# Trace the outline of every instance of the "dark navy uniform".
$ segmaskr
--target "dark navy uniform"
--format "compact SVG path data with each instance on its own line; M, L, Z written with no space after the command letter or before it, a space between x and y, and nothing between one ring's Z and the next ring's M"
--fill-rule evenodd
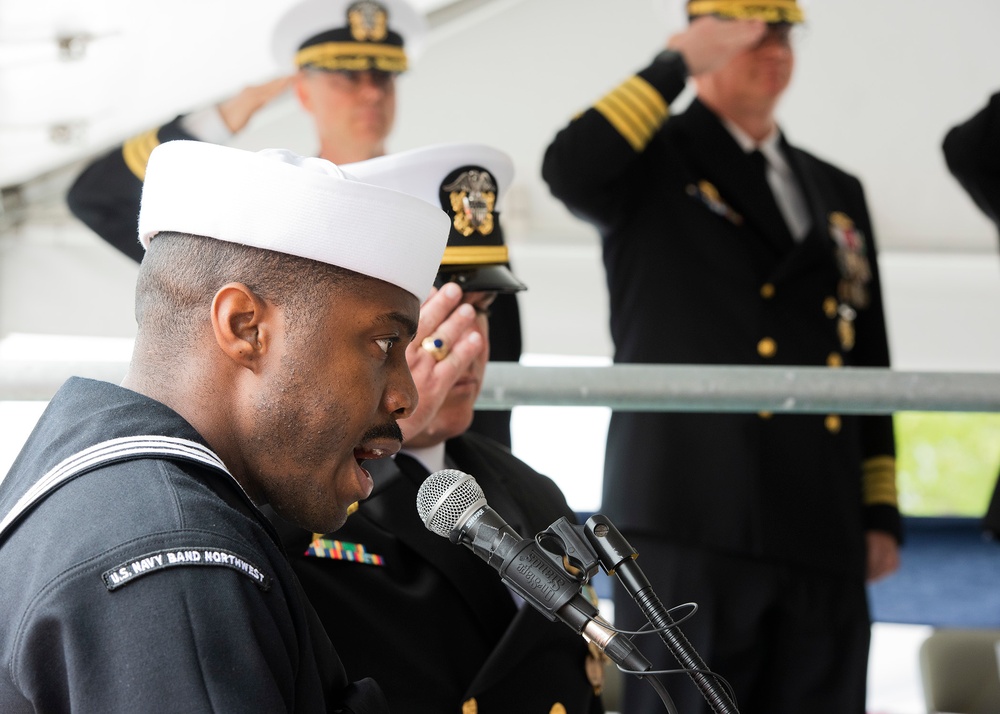
M1000 93L992 95L987 105L969 119L950 129L943 142L943 152L950 171L984 214L1000 229ZM1000 481L998 481L982 523L984 530L994 538L1000 538Z
M428 471L411 457L400 456L367 464L376 482L375 491L335 534L316 536L277 522L294 568L342 656L349 678L373 676L381 685L394 710L411 714L562 713L590 713L604 711L585 670L600 677L601 665L582 638L561 622L550 622L528 604L518 608L495 570L468 550L426 530L416 511L416 495ZM447 460L476 478L491 506L525 537L533 536L561 517L574 518L557 486L487 438L469 432L446 443Z
M717 117L697 100L683 113L669 118L669 105L685 86L686 70L680 57L666 52L564 128L546 151L542 172L554 195L601 232L609 293L616 363L787 365L887 367L889 360L875 244L861 184L853 177L781 139L780 147L804 193L812 228L800 243L793 241L761 174ZM890 416L803 415L615 412L609 428L602 511L639 546L640 561L666 605L701 599L702 609L683 628L709 664L739 687L743 675L761 667L787 670L788 691L794 691L796 661L804 661L778 630L750 633L766 662L726 662L726 618L749 621L756 594L742 587L809 575L828 596L815 599L850 607L848 622L801 599L797 631L852 630L852 641L836 652L809 652L810 662L831 662L829 697L810 712L862 711L869 628L864 593L865 529L877 528L899 536L892 422ZM735 602L709 602L709 593L685 588L687 576L694 582L702 558L735 558L748 567L745 579L725 576L714 589L732 593ZM625 598L616 598L616 619L627 626L638 624L638 609ZM835 679L838 666L850 669L850 687ZM657 555L658 544L669 544L670 554ZM771 575L751 566L777 567ZM658 664L677 667L668 656Z
M1000 227L1000 92L992 95L987 105L973 116L948 130L943 143L943 152L948 168L980 209L994 224Z
M341 664L283 553L273 528L226 470L179 457L128 459L87 472L65 483L33 508L0 540L0 597L4 604L4 626L0 632L0 710L4 712L152 712L156 711L387 712L381 691L370 681L349 685ZM140 435L205 444L196 431L174 411L153 400L111 384L73 378L55 396L0 487L0 515L7 514L30 485L73 453L110 439Z

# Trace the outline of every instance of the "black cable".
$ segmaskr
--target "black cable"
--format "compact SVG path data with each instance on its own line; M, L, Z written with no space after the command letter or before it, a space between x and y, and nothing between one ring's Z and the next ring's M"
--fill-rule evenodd
M648 682L660 698L666 709L669 714L679 714L673 701L662 682L655 676L651 673L642 674L638 674L637 678Z

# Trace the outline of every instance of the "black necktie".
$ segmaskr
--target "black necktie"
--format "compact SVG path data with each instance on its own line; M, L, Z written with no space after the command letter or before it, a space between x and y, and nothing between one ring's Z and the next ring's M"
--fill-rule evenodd
M469 579L466 584L476 595L479 616L485 629L486 636L491 644L495 645L506 631L517 610L510 592L503 583L496 571L465 547L448 544L446 539L442 542L449 557L465 561L465 574ZM416 459L404 453L398 453L393 457L401 472L419 487L429 475L428 470Z
M767 176L768 161L763 153L758 149L748 154L754 178L758 185L754 190L762 204L762 212L769 231L780 239L782 245L788 248L792 247L794 241L786 221L775 199L774 194Z
M397 453L393 458L401 472L414 482L419 487L430 473L418 460L404 453Z
M748 154L754 171L755 176L767 183L767 168L768 162L762 151L756 149Z

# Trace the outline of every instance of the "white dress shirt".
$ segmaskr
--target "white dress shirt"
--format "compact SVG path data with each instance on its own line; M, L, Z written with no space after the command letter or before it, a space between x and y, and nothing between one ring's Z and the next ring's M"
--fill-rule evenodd
M767 160L767 179L779 209L784 217L792 237L798 242L802 241L808 233L811 226L811 217L801 188L790 166L778 146L780 135L777 127L761 142L756 142L740 128L726 119L722 119L723 124L744 151L749 154L758 149Z

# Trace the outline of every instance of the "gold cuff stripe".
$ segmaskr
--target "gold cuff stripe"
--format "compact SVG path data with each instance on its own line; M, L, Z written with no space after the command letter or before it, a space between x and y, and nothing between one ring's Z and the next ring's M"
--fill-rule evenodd
M295 60L299 68L307 65L330 70L348 70L359 71L374 67L382 71L401 72L407 70L407 59L404 49L398 46L375 43L330 42L310 46L298 51Z
M619 115L607 97L605 97L596 103L594 107L628 143L637 153L641 152L645 145L635 129L627 122L629 121Z
M643 121L620 98L616 90L602 98L594 107L600 112L636 152L642 152L652 133L643 125Z
M647 119L643 117L630 100L628 96L619 89L609 95L605 98L609 106L614 108L619 114L620 118L628 122L644 147L655 132Z
M508 262L508 250L506 246L450 246L445 249L440 265L466 265L499 264Z
M644 105L647 111L651 116L651 123L658 129L669 116L669 106L660 93L646 80L638 76L633 76L619 87L624 93L633 95Z
M804 22L804 13L795 0L770 0L766 2L759 0L693 0L688 5L687 12L689 16L714 15L736 19L756 19L771 23L783 22L794 23Z
M147 164L151 153L160 143L158 137L158 127L133 137L123 142L122 153L125 164L128 168L140 181L144 181Z
M888 456L881 456L868 459L862 465L863 480L862 484L864 505L875 505L882 504L894 506L898 506L898 495L896 483L896 463L894 457Z
M637 152L642 151L662 124L668 113L667 105L659 94L650 84L638 76L634 76L610 92L594 106Z
M649 140L659 127L661 122L652 116L647 106L642 102L640 98L630 94L627 88L623 85L614 95L614 101L620 102L623 107L630 117L641 126L644 135L648 134L645 139L646 144Z

